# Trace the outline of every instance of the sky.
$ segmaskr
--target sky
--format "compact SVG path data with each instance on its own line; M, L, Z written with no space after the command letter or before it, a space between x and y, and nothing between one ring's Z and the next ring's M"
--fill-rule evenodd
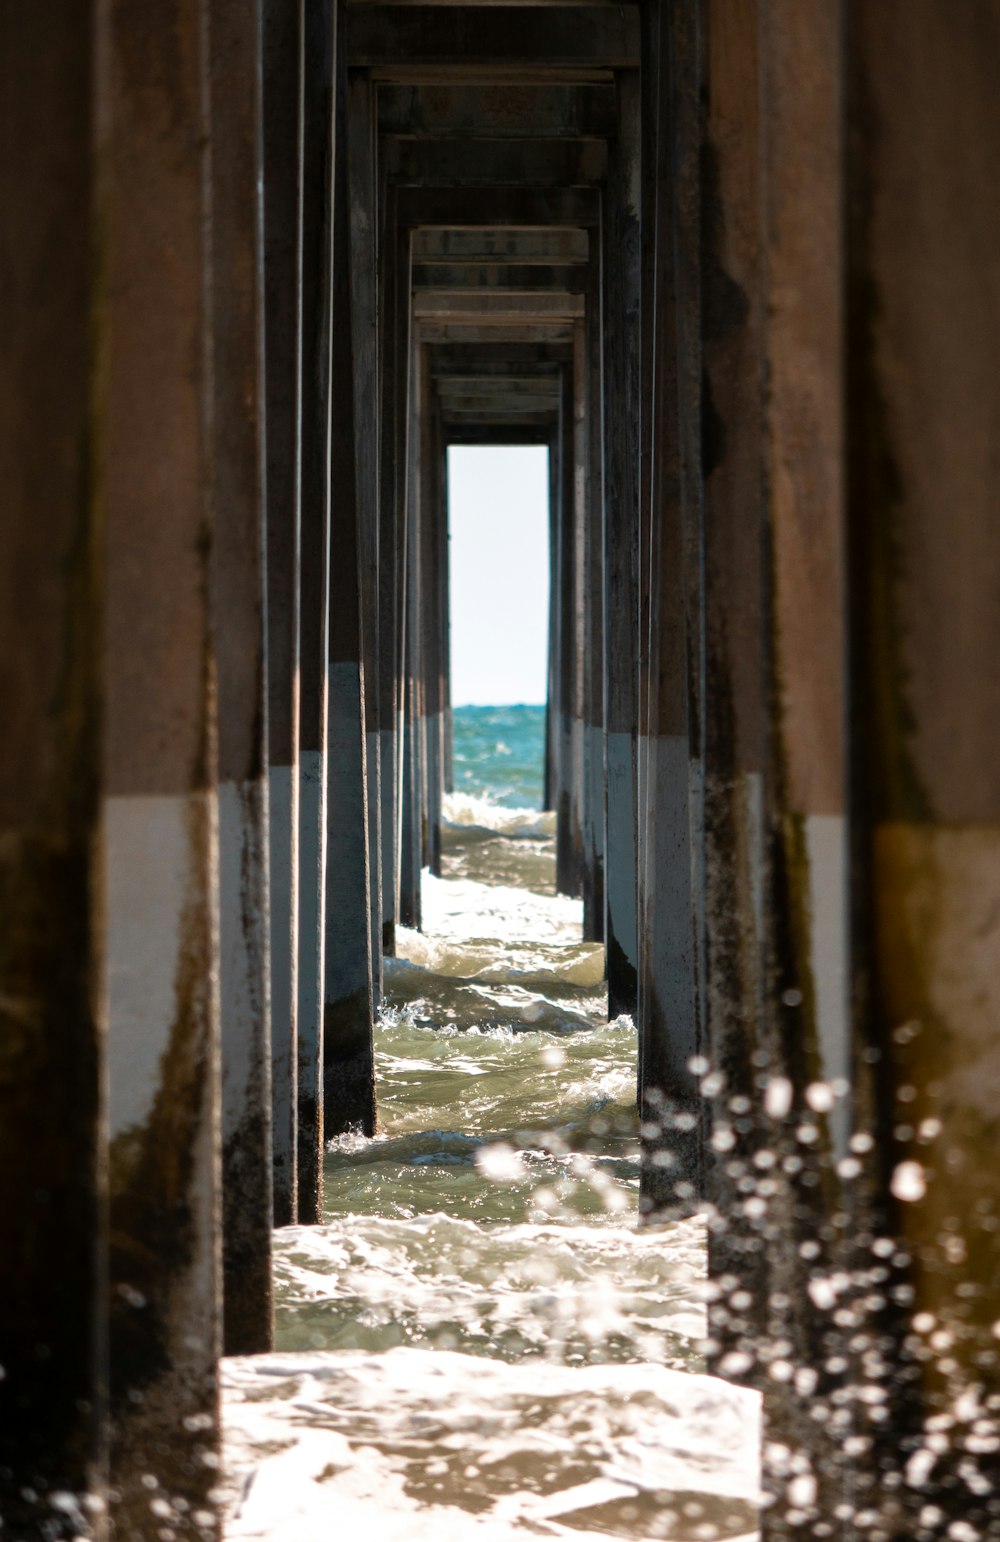
M455 447L449 449L449 497L452 695L453 705L543 703L546 698L549 594L548 453L546 447Z

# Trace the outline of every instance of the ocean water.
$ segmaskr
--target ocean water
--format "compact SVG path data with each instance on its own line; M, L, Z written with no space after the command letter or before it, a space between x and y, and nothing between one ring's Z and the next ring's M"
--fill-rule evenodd
M387 961L385 1007L376 1033L382 1131L374 1138L343 1136L327 1150L325 1225L276 1233L277 1348L274 1354L223 1362L228 1537L304 1542L357 1532L376 1542L509 1542L520 1537L625 1538L699 1542L755 1536L759 1411L757 1395L703 1374L705 1229L697 1218L660 1229L639 1228L634 1025L627 1019L607 1023L602 951L582 941L580 905L554 893L554 827L540 807L544 708L463 708L455 713L455 793L447 799L443 878L424 875L424 933L400 932L397 958Z
M502 807L540 810L543 797L543 763L546 711L545 705L518 705L514 706L467 706L454 709L453 720L454 780L456 794L487 797Z

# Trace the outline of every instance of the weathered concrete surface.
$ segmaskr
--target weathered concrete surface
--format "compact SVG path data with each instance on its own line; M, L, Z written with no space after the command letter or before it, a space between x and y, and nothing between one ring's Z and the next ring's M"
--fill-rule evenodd
M634 74L619 79L619 139L612 162L606 224L602 232L604 407L604 523L607 825L605 879L607 907L607 962L610 1018L636 1012L638 953L636 901L637 590L640 265L638 133L638 79Z
M297 1077L299 624L300 514L298 496L298 428L296 402L301 320L297 244L297 186L300 40L298 0L263 0L263 127L265 282L268 723L274 1220L279 1226L297 1219Z
M330 554L329 715L324 1007L324 1125L329 1136L357 1127L372 1135L376 1124L373 1049L372 951L368 820L374 815L367 776L363 590L367 578L359 529L363 511L357 490L362 463L356 458L355 385L360 373L354 363L355 336L351 326L352 281L346 137L342 130L346 104L342 77L339 84L336 200L334 214L334 270L331 393L337 407L332 421L331 476L333 492Z
M763 422L763 172L759 72L759 8L710 3L703 10L704 133L701 206L702 434L704 586L703 847L705 883L703 1037L715 1089L704 1101L708 1140L726 1156L707 1167L707 1194L719 1214L710 1233L710 1273L740 1281L739 1308L722 1298L710 1314L719 1365L730 1355L755 1357L766 1319L765 1250L759 1227L745 1211L741 1186L760 1170L753 1161L763 1146L756 1116L740 1112L740 1098L756 1102L762 1062L762 1020L764 1008L764 792L768 751L767 654L763 612L766 538L761 470ZM762 1373L755 1363L748 1375L759 1382Z
M383 776L390 774L392 760L383 757L381 690L380 525L378 514L379 485L378 342L381 324L377 300L373 87L363 71L348 77L340 48L338 89L343 92L343 126L338 132L338 143L346 146L349 211L350 310L355 411L365 430L357 435L356 488L362 564L361 608L363 645L372 981L376 1007L381 997L384 889L392 880L392 870L382 871Z
M265 639L263 345L263 221L258 189L261 166L260 13L230 0L213 0L211 11L213 417L212 496L212 599L218 706L220 989L222 1072L224 1344L228 1354L269 1350L272 1342L271 1237L272 1199L271 1156L270 975Z
M327 758L330 506L332 239L335 112L335 2L324 0L305 7L302 61L302 165L299 192L302 345L297 384L301 439L300 462L301 563L299 759L299 946L297 1016L297 1217L301 1223L319 1222L323 1213L322 1028L324 983L325 875L327 856Z
M1000 410L996 365L1000 336L1000 212L994 184L1000 138L994 75L1000 51L1000 12L994 4L971 4L956 21L931 5L848 6L848 431L852 559L852 719L859 726L853 749L860 1056L873 1063L870 1117L875 1141L861 1217L897 1242L883 1312L871 1302L865 1329L891 1347L882 1377L891 1417L861 1423L876 1445L859 1501L870 1505L891 1535L994 1536L999 1530L997 1417L1000 1377L996 1333L1000 1195L996 1150L997 1014L1000 997L1000 767L995 749L1000 693L994 661L1000 636L1000 538L996 444ZM923 1468L921 1484L901 1480L911 1459Z
M85 1509L88 1498L103 1504L106 1474L106 1336L102 1257L106 1243L104 1039L100 994L103 942L97 905L100 777L101 556L91 437L95 64L95 8L74 2L45 8L5 6L0 13L0 200L5 214L0 242L0 329L5 340L0 386L0 475L4 491L0 535L0 690L4 721L0 769L0 1222L4 1263L0 1276L0 1510L6 1536L59 1538L103 1533L100 1516Z
M759 1079L763 1093L760 1145L776 1157L776 1179L761 1234L767 1250L768 1308L761 1353L777 1343L816 1373L813 1385L770 1380L765 1408L768 1451L795 1440L817 1485L812 1503L799 1505L780 1459L766 1465L765 1485L775 1501L766 1513L765 1534L784 1538L821 1523L844 1499L845 1441L853 1419L845 1404L844 1320L822 1306L815 1284L844 1266L842 1197L834 1163L845 1155L846 1079L851 1065L845 948L845 636L842 305L843 91L840 6L825 1L804 7L775 0L761 11L762 134L766 180L764 193L766 398L764 427L770 740L765 799L766 1002Z
M96 467L101 499L107 591L104 666L104 876L110 1101L111 1524L116 1538L148 1538L152 1502L178 1536L218 1536L214 1491L218 1438L215 1368L220 1349L219 1208L219 1038L214 676L209 613L210 508L205 472L209 454L209 287L205 8L189 0L148 9L136 0L115 0L103 13L99 151L104 172L98 215L105 263L100 322L103 344Z

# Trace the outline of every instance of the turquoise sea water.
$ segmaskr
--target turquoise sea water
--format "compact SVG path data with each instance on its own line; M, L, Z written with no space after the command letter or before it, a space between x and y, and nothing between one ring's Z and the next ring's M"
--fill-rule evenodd
M543 795L543 763L546 709L544 705L478 706L455 707L453 724L455 792L487 797L503 807L541 809Z

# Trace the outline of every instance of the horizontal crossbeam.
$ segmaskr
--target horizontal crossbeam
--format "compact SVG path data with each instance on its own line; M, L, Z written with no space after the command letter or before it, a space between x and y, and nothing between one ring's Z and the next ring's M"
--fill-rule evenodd
M534 227L557 229L566 225L583 230L599 226L602 195L591 188L527 187L515 185L465 189L441 185L421 187L400 187L396 193L397 220L401 226L490 229L513 227L528 231Z
M552 266L585 264L589 257L589 236L585 230L560 229L543 231L507 230L419 229L413 235L413 261L420 264L465 262L504 263Z
M420 264L413 267L410 279L414 290L458 294L471 290L516 292L521 291L558 291L570 294L584 294L590 278L586 266L545 268L541 266L528 266L466 263L462 264Z
M498 184L525 187L588 187L600 185L606 180L608 159L606 143L602 140L530 139L518 141L500 139L438 140L389 138L384 145L384 162L390 181L405 186L483 187Z
M523 138L527 135L566 138L611 138L617 131L616 95L613 86L595 85L522 84L509 81L503 84L400 85L382 84L377 87L378 124L381 134L402 136Z
M583 295L525 293L512 295L501 293L470 291L459 300L449 294L425 293L416 296L413 303L413 315L418 320L446 320L454 322L467 319L475 323L501 324L541 319L554 320L583 318L585 301Z
M368 5L346 10L346 50L348 65L382 69L402 64L412 71L417 65L450 68L491 67L567 70L577 68L621 69L639 66L639 26L637 5L613 6L476 7L419 5L410 6Z

